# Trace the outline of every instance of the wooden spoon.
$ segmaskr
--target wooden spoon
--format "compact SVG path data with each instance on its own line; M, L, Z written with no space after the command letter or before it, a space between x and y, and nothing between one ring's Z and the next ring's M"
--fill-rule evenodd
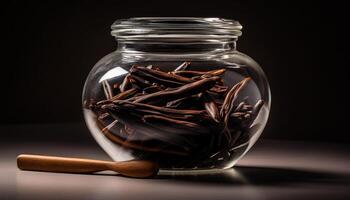
M19 169L24 170L38 171L55 172L78 173L90 173L108 170L111 170L117 172L122 175L130 177L141 178L145 178L150 177L156 175L159 169L157 164L153 162L149 161L141 160L136 160L117 162L113 162L107 161L86 159L74 158L58 157L50 156L32 155L22 154L17 157L17 165Z

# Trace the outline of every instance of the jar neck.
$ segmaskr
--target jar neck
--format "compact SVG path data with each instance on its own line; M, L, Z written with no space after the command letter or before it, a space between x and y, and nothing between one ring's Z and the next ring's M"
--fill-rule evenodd
M198 54L203 53L212 53L219 52L236 50L236 45L237 39L232 39L228 41L218 41L194 42L196 43L190 42L163 42L151 41L153 42L145 41L117 41L117 50L121 52L128 53L145 53L168 54L190 54L194 53Z

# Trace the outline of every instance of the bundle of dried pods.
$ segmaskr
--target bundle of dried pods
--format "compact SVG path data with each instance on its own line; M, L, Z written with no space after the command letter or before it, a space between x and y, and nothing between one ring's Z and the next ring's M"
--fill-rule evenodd
M208 71L198 71L188 70L190 63L184 62L174 70L169 72L162 71L158 68L151 65L147 66L132 66L128 73L120 84L103 81L101 85L105 95L105 99L97 101L93 100L85 104L87 108L92 110L97 116L96 122L106 137L112 141L124 147L139 151L156 153L178 156L189 156L206 151L208 155L213 154L224 145L229 149L239 145L240 138L244 136L245 130L249 129L257 116L264 103L261 99L252 105L245 100L237 103L241 92L252 79L248 77L244 78L230 88L225 84L222 77L225 72L225 68Z

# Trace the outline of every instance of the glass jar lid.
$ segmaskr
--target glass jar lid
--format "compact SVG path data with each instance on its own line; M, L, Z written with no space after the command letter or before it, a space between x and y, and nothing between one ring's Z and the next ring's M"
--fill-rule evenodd
M113 36L118 40L126 41L141 40L150 40L154 39L166 41L177 41L208 40L230 40L235 39L243 33L241 32L242 26L238 21L228 19L216 18L205 18L183 17L137 17L139 18L122 19L115 21L110 28L112 29L111 34Z

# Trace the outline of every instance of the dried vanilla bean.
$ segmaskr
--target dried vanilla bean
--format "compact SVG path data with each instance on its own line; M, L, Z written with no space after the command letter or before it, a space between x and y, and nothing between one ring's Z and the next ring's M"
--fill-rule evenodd
M220 93L225 93L227 91L228 87L226 86L215 85L214 87L210 89L211 92Z
M102 100L96 103L95 106L100 106L105 104L110 103L113 101L117 100L121 100L126 99L137 94L137 90L134 88L132 88L130 89L120 93L117 95L116 95L110 99L104 100Z
M217 76L221 75L225 73L226 69L223 68L223 69L212 70L205 73L205 75L216 76Z
M114 121L105 127L101 130L103 132L107 130L109 130L115 125L118 123L118 120L114 120Z
M246 103L247 102L243 101L239 104L238 105L235 110L235 112L237 112L241 110L244 106Z
M211 133L209 129L206 126L197 124L197 123L185 121L180 119L175 119L163 116L153 115L145 115L143 118L144 123L148 124L148 125L167 133L167 134L171 134L184 136L191 140L197 138L198 140L197 136L201 136L208 135ZM194 141L190 143L194 146L198 144Z
M112 101L117 100L122 100L134 95L138 92L137 91L135 88L132 88L130 89L120 93L117 95L111 98L113 99L111 99Z
M177 71L186 70L187 68L191 63L192 62L183 62L182 64L177 67L174 71L176 72Z
M142 90L145 88L151 87L153 85L151 84L142 78L134 75L130 78L130 82L134 87L139 89Z
M151 86L143 88L142 93L144 94L148 94L157 92L162 90L163 89L159 86L155 85L151 85Z
M134 74L138 74L135 72L140 71L144 73L144 74L148 74L162 79L179 82L182 83L190 83L194 81L192 79L181 76L175 75L177 74L172 74L168 73L158 70L154 70L143 67L135 67L135 66L129 71L134 72L136 73Z
M189 71L191 70L176 71L172 72L173 74L180 75L182 76L191 78L197 76L201 77L202 75L217 76L221 75L225 73L226 69L216 69L218 70L204 71Z
M201 117L205 117L203 115L207 112L204 110L191 110L175 109L163 107L147 104L120 100L118 101L113 101L114 106L115 105L118 105L133 107L141 109L148 109L157 111L168 114L172 114L189 115L197 115Z
M164 85L170 87L177 87L183 85L183 83L169 79L168 79L165 77L155 75L155 73L148 73L151 71L153 72L157 70L153 70L149 69L143 67L144 68L133 66L130 70L131 75L133 76L137 76L141 77L146 80L150 82L155 83L162 85ZM163 73L166 74L168 73ZM144 70L142 70L143 68ZM146 70L144 69L148 69Z
M223 115L225 125L228 126L230 124L229 120L233 118L230 117L235 108L234 107L235 100L236 100L239 93L247 83L250 79L251 78L246 78L239 83L235 85L238 85L238 87L234 88L232 93L231 90L227 96L230 94L230 96L228 98L231 100L228 102L226 102L228 104L227 111L224 111L224 117ZM223 107L225 106L225 102L224 102Z
M228 92L226 96L221 110L220 113L222 117L225 117L230 108L231 106L232 108L232 103L237 96L238 92L242 89L242 85L246 84L250 79L248 76L247 78L245 78L241 81L232 87L230 91Z
M184 103L187 99L192 98L192 96L188 97L184 97L176 100L171 101L166 104L166 107L171 108L176 108L180 107L180 105Z
M217 105L214 99L207 93L200 93L199 97L201 98L204 104L204 106L206 110L209 115L215 122L220 123L221 118L220 113L218 109Z
M264 101L263 100L259 100L254 106L252 109L252 112L250 118L250 124L249 122L247 126L249 126L247 127L251 126L251 125L254 121L260 112L260 111L264 104Z
M230 115L231 115L235 108L234 107L235 100L237 99L239 93L244 87L250 79L251 78L247 78L243 79L240 83L241 83L238 88L234 90L234 92L229 95L233 95L232 96L230 99L229 105L227 109L227 113L226 111L224 118L224 123L226 124L230 123L227 121L230 119Z
M234 110L234 104L237 97L239 93L246 84L250 79L251 78L244 78L242 81L233 86L226 96L220 112L221 116L223 119L224 124L224 128L223 132L229 142L230 143L238 137L239 136L236 136L241 134L237 132L239 131L231 131L230 127L232 119L231 115ZM231 134L233 132L235 132L235 134L233 138Z
M199 117L195 115L191 115L187 114L186 115L178 114L173 114L175 113L170 114L166 113L151 109L137 107L131 106L119 105L111 104L107 104L102 106L103 109L107 109L114 110L116 113L120 111L128 112L132 112L135 115L139 116L139 118L141 118L145 115L155 115L167 117L171 118L176 119L191 121L199 121L200 119Z
M201 128L198 124L191 122L184 121L182 120L172 119L167 117L156 115L145 115L143 118L144 121L148 122L161 121L165 121L175 125L179 125L190 128Z
M203 109L203 107L200 103L199 97L196 95L192 95L190 96L181 98L176 100L170 101L166 104L166 107L170 108L179 109Z
M111 99L113 96L112 89L107 80L105 80L101 82L103 89L106 99Z
M138 103L142 102L146 103L151 102L155 102L160 103L167 102L198 93L205 91L213 87L218 79L221 79L218 77L210 77L212 78L208 78L184 85L175 89L169 89L146 95L136 99L134 102Z
M120 84L119 88L120 92L123 92L127 90L130 86L130 74L127 74L124 79L122 83Z

